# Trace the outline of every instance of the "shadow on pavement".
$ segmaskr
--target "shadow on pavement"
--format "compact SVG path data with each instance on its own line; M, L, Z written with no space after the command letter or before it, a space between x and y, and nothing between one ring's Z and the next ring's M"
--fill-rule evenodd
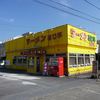
M0 72L2 72L2 73L24 74L25 75L25 74L30 76L41 76L41 77L54 77L54 76L49 76L47 75L47 76L42 75L42 73L37 73L37 74L34 74L34 73L29 73L25 71L21 71L21 70L7 69L7 68L0 68ZM56 77L56 76L55 77Z
M26 74L26 72L24 71L17 70L4 68L0 68L0 72L4 73L2 72L7 73L15 73L22 74Z
M25 74L31 76L35 76L48 77L55 77L59 78L60 77L54 76L47 76L49 75L45 76L40 73L35 74L26 72L26 71L17 70L4 68L0 68L0 72L5 73L11 73L15 74L13 73L18 74ZM68 76L64 76L69 79L69 78L72 79L93 79L91 77L91 73L89 73L85 74L76 75Z

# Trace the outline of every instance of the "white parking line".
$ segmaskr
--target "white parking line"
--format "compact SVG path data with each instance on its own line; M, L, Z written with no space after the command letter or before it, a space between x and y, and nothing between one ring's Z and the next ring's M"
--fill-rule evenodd
M40 77L31 76L18 74L5 73L0 73L0 77L3 78L13 80L28 80L41 79Z
M19 79L8 77L3 76L0 78L3 78L9 80L15 80L13 81L19 80Z
M33 76L21 75L15 74L11 74L7 76L10 77L20 79L32 80L37 79L41 79L38 77Z
M19 74L5 73L0 73L0 76L1 78L13 81L18 81L16 80L23 81L22 83L22 84L26 85L30 85L28 84L32 85L36 85L36 83L27 82L30 80L31 82L31 80L42 79L39 77L33 76L23 75L25 74L21 75L23 74ZM23 79L24 80L26 81L24 83Z
M25 75L16 74L6 73L0 73L0 78L1 78L14 81L20 80L21 82L21 84L26 85L36 86L37 84L33 82L28 81L30 80L41 79L38 77ZM26 81L23 81L24 80Z
M25 85L38 85L35 83L27 81L23 81L22 84Z

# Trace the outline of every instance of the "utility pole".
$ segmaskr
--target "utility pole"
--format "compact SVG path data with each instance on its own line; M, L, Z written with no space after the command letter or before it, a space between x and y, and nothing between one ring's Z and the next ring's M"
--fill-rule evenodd
M97 81L98 81L100 73L99 69L100 70L99 66L100 67L99 63L100 59L100 53L97 53L96 55L97 57L96 62L97 64L96 65L97 69L96 67L96 73Z
M96 61L97 65L96 68L97 66L96 70L97 68L96 73L97 80L95 81L98 81L99 76L98 78L99 75L98 70L99 64L98 60Z

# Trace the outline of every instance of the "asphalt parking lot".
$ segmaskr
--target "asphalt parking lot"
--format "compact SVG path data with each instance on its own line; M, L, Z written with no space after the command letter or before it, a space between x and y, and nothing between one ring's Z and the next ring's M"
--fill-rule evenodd
M95 79L91 79L87 78L87 76L73 77L66 77L60 78L56 77L40 76L34 76L23 73L23 74L9 72L2 72L1 70L0 75L0 100L100 100L100 84L99 80L98 83Z

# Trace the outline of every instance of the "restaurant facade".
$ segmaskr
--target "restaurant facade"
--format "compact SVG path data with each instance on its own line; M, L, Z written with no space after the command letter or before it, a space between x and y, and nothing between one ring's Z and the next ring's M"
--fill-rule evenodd
M97 45L96 35L92 33L86 31L82 29L75 27L71 25L66 24L66 25L59 26L51 29L47 29L47 30L35 33L28 34L24 34L20 37L15 39L10 40L5 42L6 56L7 68L11 68L17 70L23 70L27 72L27 73L31 73L35 74L39 73L43 73L43 70L45 61L51 62L50 61L50 59L53 58L62 57L63 59L64 74L67 75L71 75L87 73L92 71L92 62L95 58L95 54Z

